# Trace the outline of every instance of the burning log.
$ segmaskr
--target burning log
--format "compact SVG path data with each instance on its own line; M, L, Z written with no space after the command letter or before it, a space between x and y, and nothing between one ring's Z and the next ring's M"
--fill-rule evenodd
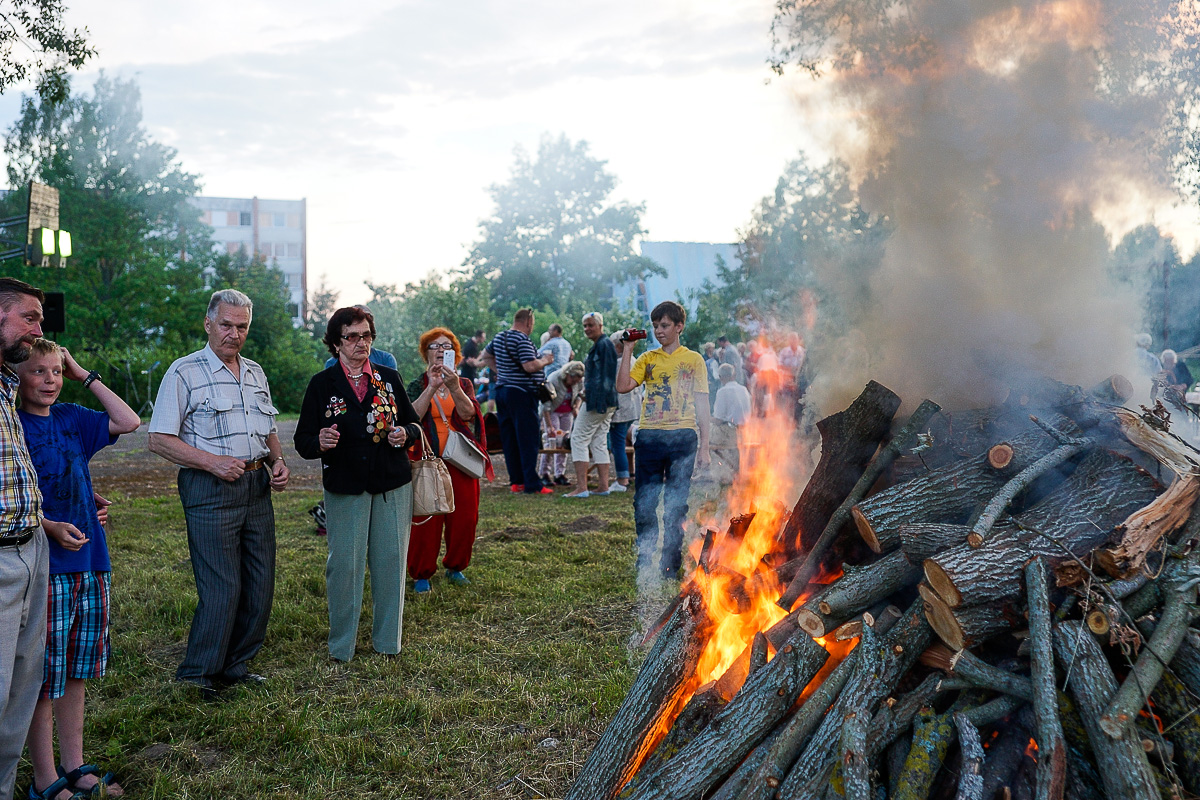
M585 763L565 800L592 800L615 797L656 742L651 738L672 712L672 706L694 673L702 647L699 631L708 621L697 594L690 594L685 597L658 636L624 701Z
M814 544L837 508L853 489L890 428L892 418L901 404L900 396L878 383L871 381L855 401L845 410L819 421L816 427L822 438L821 458L779 537L789 559L797 552L807 552Z
M900 589L918 583L922 574L921 569L909 563L903 552L897 551L870 565L859 567L847 567L842 577L818 595L805 602L796 612L796 621L801 628L815 638L824 636L857 614L887 598Z

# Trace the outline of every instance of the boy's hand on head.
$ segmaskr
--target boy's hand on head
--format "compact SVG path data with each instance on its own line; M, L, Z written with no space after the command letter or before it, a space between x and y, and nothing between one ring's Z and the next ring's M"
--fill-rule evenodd
M77 551L85 544L90 540L76 527L69 523L55 522L48 520L43 520L43 527L49 537L65 549L71 551Z
M71 380L82 381L87 378L89 372L81 367L72 356L67 348L61 346L60 351L63 358L63 377Z

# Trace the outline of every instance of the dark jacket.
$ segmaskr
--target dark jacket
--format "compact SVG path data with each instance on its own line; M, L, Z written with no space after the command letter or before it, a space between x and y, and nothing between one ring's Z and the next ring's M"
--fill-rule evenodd
M323 462L322 481L325 489L340 494L383 493L407 484L412 480L407 448L421 439L419 420L405 392L401 376L394 370L371 363L371 385L361 405L340 364L336 363L311 378L304 398L294 438L296 451L306 459L320 458ZM318 438L320 430L335 424L340 435L337 445L323 454L320 449ZM404 426L407 436L406 447L393 447L387 443L387 426L393 422Z
M615 381L619 360L616 354L615 347L607 335L602 335L594 343L585 360L585 379L584 384L586 407L589 412L602 413L618 405L618 401Z

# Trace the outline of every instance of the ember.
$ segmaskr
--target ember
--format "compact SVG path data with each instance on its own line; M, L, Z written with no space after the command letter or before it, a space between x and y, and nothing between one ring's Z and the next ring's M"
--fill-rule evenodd
M747 468L728 499L735 516L693 545L696 567L650 635L655 641L632 688L566 798L780 800L821 797L875 798L875 787L896 798L1025 796L1078 797L1151 798L1167 785L1178 795L1200 792L1200 635L1191 630L1200 578L1200 512L1194 512L1200 451L1120 405L1128 382L1116 377L1090 392L1043 379L1022 387L998 407L950 415L928 401L888 438L899 397L872 383L848 409L819 423L822 456L789 515L791 465L805 461L785 420L762 418L753 438L770 444L771 459L742 458Z

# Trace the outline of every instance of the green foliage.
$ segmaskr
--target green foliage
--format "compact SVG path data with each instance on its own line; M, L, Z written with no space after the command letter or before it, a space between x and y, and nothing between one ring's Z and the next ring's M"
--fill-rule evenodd
M253 317L243 354L261 364L270 382L273 401L282 412L298 411L310 378L324 365L323 346L306 331L294 327L289 306L291 301L284 274L274 266L266 264L258 254L252 260L241 250L235 254L219 256L214 267L212 290L228 288L239 289L254 301Z
M416 283L409 283L403 288L369 285L375 295L369 305L374 316L378 337L374 347L390 352L396 357L400 373L408 382L425 370L425 364L418 350L419 337L432 327L444 327L454 332L460 342L464 342L480 328L492 335L497 331L498 323L489 310L489 284L486 279L461 276L444 287L435 276L431 275Z
M9 0L0 12L0 87L0 93L34 75L39 75L39 94L51 101L64 98L68 89L65 75L67 68L78 69L97 52L87 44L87 29L66 29L62 20L65 4L60 0Z
M339 307L338 300L340 293L326 284L327 276L322 274L318 287L309 299L306 326L311 333L313 338L320 342L325 334L327 323L332 314Z
M571 142L564 136L555 137L543 136L535 159L518 146L509 181L488 188L496 207L490 217L481 222L482 234L464 264L474 275L491 281L493 313L502 314L513 304L566 311L571 300L605 311L612 306L611 285L631 277L661 270L653 262L634 253L634 240L645 233L640 224L645 205L611 201L609 197L618 182L602 161L591 156L586 141Z
M1166 348L1186 350L1200 344L1200 253L1185 264L1181 258L1174 239L1163 235L1153 224L1138 227L1126 235L1113 251L1109 265L1109 273L1114 282L1132 288L1141 301L1142 329L1153 336L1152 351L1156 353Z

